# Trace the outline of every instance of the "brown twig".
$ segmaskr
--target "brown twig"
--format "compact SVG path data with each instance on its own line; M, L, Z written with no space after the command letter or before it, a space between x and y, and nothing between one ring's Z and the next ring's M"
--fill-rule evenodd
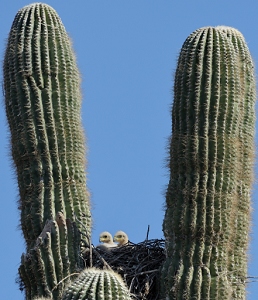
M150 229L150 225L148 225L148 227L146 237L146 241L148 241L148 238Z
M51 291L52 293L53 291L54 290L55 290L59 284L60 284L65 280L70 277L75 275L79 275L81 273L73 273L69 275L64 278L55 285Z

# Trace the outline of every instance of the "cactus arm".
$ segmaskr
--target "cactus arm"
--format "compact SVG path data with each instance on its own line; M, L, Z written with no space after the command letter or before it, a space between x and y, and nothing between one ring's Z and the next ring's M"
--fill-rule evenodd
M172 136L170 148L170 178L166 198L166 212L163 227L164 234L166 238L167 258L162 270L162 284L168 299L182 299L183 295L190 299L230 299L235 296L244 299L245 289L243 282L246 275L246 251L248 238L250 213L250 194L246 191L243 201L240 190L250 191L252 180L255 87L252 61L243 37L237 30L224 27L212 28L208 27L197 30L186 39L181 51L176 72L174 90L174 100L172 112ZM248 178L243 179L245 171L249 174ZM243 219L247 222L243 230Z
M71 274L82 269L82 263L79 252L80 236L78 229L74 224L75 214L82 228L86 228L89 236L91 231L91 222L89 196L86 186L85 159L85 141L81 121L81 108L80 77L70 40L60 19L55 10L46 4L34 3L19 10L14 19L9 36L4 59L4 84L6 113L11 133L11 148L17 176L20 195L21 225L27 248L27 253L22 255L19 273L28 300L43 296L60 300L65 284L69 284Z
M54 10L47 5L37 3L25 7L18 12L14 20L9 37L4 62L4 83L6 102L6 111L11 132L12 153L18 176L18 180L21 199L21 223L25 238L30 248L41 232L47 219L54 219L57 212L62 211L66 218L74 219L74 212L90 231L90 218L88 193L85 186L85 148L80 113L81 106L80 83L80 78L70 40L60 19Z

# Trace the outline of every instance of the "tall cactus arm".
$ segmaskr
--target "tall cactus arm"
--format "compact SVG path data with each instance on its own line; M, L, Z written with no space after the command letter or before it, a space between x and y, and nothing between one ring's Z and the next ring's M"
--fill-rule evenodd
M56 212L63 212L66 218L74 219L74 213L79 219L90 231L91 221L89 206L89 196L86 186L85 161L85 144L84 135L81 123L81 108L80 77L70 40L60 19L54 9L43 3L34 3L19 10L13 22L9 36L4 59L4 78L5 106L11 133L11 146L13 159L16 167L20 195L21 225L28 247L33 247L36 240L43 228L47 219L55 219Z
M247 249L250 219L250 192L253 174L255 101L255 84L253 63L242 34L233 28L223 27L207 27L195 31L188 37L183 45L177 65L174 88L174 100L172 112L172 135L170 147L170 179L166 196L166 211L163 228L166 240L167 258L163 267L161 283L165 299L245 299L245 281L247 269Z

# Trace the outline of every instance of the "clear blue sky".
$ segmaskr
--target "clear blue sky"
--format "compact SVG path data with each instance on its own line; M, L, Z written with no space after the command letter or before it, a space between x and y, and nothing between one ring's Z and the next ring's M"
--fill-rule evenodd
M206 26L226 25L234 27L241 31L245 37L256 65L258 60L258 19L257 15L258 7L257 1L230 1L222 0L212 1L132 0L128 1L114 0L50 0L45 2L56 9L73 41L82 78L83 106L82 117L87 137L88 153L88 183L91 193L93 220L93 243L97 245L99 232L107 230L113 234L120 229L127 232L131 241L138 242L144 240L148 225L150 225L150 238L163 238L162 227L164 211L164 193L168 180L168 170L164 167L167 155L167 142L171 129L170 107L172 103L173 76L179 51L186 37L194 30ZM15 281L21 255L24 250L24 243L19 228L19 213L17 207L18 194L16 180L9 153L8 130L3 104L0 108L0 154L1 158L0 177L0 197L1 201L0 222L1 249L0 266L1 299L24 299ZM18 9L32 2L22 0L1 0L0 5L0 51L2 59L7 37L14 17ZM253 194L253 224L251 238L249 275L258 276L258 187L256 183ZM258 281L248 286L249 293L248 300L258 299Z

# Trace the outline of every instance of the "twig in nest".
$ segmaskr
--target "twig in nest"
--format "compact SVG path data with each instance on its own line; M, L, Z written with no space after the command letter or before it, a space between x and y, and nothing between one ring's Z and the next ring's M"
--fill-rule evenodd
M64 278L55 285L51 291L52 293L53 291L54 290L55 290L59 284L60 284L65 280L70 277L75 275L79 275L81 273L73 273L69 275Z
M92 250L93 248L94 254L96 254L98 258L102 261L103 264L107 269L112 270L112 269L109 265L105 260L99 253L95 248L95 247L91 245Z
M146 241L148 241L149 232L150 228L150 225L148 225L148 227L146 237Z

